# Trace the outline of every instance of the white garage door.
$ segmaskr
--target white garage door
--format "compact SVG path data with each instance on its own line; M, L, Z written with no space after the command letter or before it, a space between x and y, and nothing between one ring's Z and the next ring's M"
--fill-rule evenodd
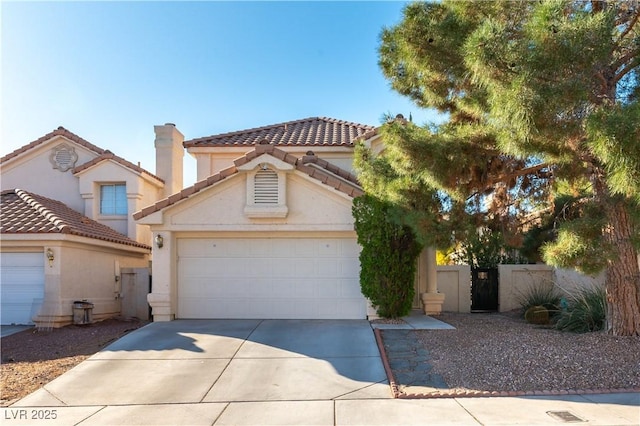
M13 324L32 324L31 316L38 310L44 295L44 257L42 253L0 253L0 258L1 316L0 323L4 325Z
M324 239L292 238L256 238L250 239L178 239L178 302L177 317L190 318L331 319L364 319L366 315L366 302L360 291L359 280L359 248L355 239L345 238Z

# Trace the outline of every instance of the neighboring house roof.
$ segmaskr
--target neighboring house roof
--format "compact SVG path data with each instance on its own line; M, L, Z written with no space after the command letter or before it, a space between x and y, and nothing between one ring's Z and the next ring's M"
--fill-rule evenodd
M367 140L372 138L380 134L380 130L382 126L377 127L373 127L368 131L357 138L359 140ZM398 122L402 124L406 124L412 121L411 115L409 120L405 119L405 117L401 114L397 114L394 118L387 121L387 123L394 122Z
M363 191L354 175L328 162L317 157L310 150L302 159L277 148L270 144L256 144L255 149L234 161L234 166L229 167L179 192L159 201L152 205L134 214L133 219L138 220L188 198L204 189L238 173L239 167L264 154L268 154L295 167L295 169L329 186L354 198L363 195Z
M49 140L56 136L62 136L77 143L82 146L98 154L103 154L106 150L101 149L61 126L55 130L20 148L0 158L0 163L4 163L6 161L18 156L23 153L28 151Z
M159 181L164 183L164 180L153 174L149 172L141 167L130 162L118 156L107 150L102 154L95 158L90 161L76 167L72 171L73 174L79 173L92 167L104 161L112 160L138 173L145 174Z
M19 189L2 191L0 199L0 234L69 234L147 249L152 247L137 242L107 226L99 223L83 215L68 207L64 203Z
M374 126L365 125L326 117L313 117L304 119L256 128L194 139L183 142L186 148L197 147L240 146L253 145L267 139L271 144L277 146L353 146L355 139L374 129Z
M70 131L61 126L55 130L20 148L0 158L0 164L19 156L28 151L57 136L62 136L76 143L97 154L98 156L90 161L75 167L73 171L74 174L89 168L105 160L114 160L122 165L135 171L152 177L164 183L163 180L146 170L118 156L107 150L105 150L94 145Z
M373 137L378 135L380 127L376 127L371 130L368 131L356 139L361 140L367 140Z

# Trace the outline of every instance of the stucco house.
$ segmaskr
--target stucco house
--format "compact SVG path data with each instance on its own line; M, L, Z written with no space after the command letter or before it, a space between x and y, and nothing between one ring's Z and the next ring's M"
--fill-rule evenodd
M184 137L172 123L155 127L158 169L170 170L181 175L183 147L197 160L197 183L136 212L133 217L138 225L148 225L153 233L153 291L148 297L155 321L194 318L228 318L365 319L370 312L359 286L359 252L351 209L353 198L363 193L352 170L353 151L356 140L361 138L378 152L383 150L375 127L323 117L313 117L278 124L184 141ZM435 255L428 249L421 257L416 284L417 295L438 292L435 286ZM417 297L414 306L420 308L424 303Z
M151 234L147 227L136 224L132 219L132 213L177 189L165 180L114 154L92 144L62 127L0 158L0 181L2 193L0 241L2 324L45 323L55 327L72 322L72 305L75 300L88 300L94 304L93 314L95 320L119 314L122 305L121 268L148 268L151 249ZM183 186L180 179L175 185Z
M0 247L2 262L2 323L45 322L59 327L72 321L72 303L85 298L94 304L94 319L106 318L121 312L123 305L122 268L146 268L152 255L153 288L147 298L155 321L192 318L307 318L362 319L376 315L361 293L359 283L359 249L351 211L353 198L363 193L352 167L354 145L360 139L378 155L385 149L375 127L322 116L188 140L170 123L154 127L156 163L155 174L92 144L61 127L0 159L3 211ZM434 251L426 249L419 259L414 307L436 314L442 307L442 294L437 292ZM186 151L197 160L197 183L183 189L183 158Z

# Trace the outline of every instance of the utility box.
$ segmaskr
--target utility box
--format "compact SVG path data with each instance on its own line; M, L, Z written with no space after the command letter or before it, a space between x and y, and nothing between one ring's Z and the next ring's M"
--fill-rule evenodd
M92 311L94 307L94 304L86 301L74 301L73 306L73 323L77 325L90 324L93 322L92 315Z

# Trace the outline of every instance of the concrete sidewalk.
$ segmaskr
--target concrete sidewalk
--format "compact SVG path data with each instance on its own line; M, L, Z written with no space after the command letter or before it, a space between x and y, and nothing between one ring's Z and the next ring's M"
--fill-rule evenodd
M370 324L366 321L296 321L221 320L217 321L176 321L168 323L153 323L129 334L36 392L1 411L2 424L95 425L311 425L559 425L566 419L602 425L636 425L640 423L640 394L627 394L413 400L392 398Z
M555 397L431 399L427 400L370 399L350 399L303 401L204 402L198 403L163 404L101 405L62 407L29 407L15 406L3 409L2 424L31 425L269 425L496 425L560 425L566 423L597 425L640 425L640 396L636 394L610 394Z

